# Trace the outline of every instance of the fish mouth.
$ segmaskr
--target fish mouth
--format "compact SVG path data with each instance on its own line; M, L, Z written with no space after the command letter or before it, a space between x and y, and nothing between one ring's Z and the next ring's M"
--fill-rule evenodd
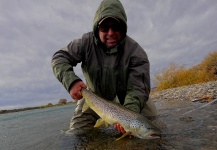
M162 137L161 136L160 132L154 130L150 130L145 136L145 138L150 139L154 139Z

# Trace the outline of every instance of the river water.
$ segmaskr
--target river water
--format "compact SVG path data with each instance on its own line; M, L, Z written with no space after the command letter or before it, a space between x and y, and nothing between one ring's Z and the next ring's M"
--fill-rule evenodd
M76 105L69 105L65 106L61 106L42 109L31 110L13 113L4 114L0 115L0 150L36 150L51 149L49 150L56 149L61 149L62 139L65 136L61 134L61 130L67 130L69 126L69 122L71 117L72 117L72 113Z
M117 142L114 140L122 135L112 127L104 128L96 128L90 131L77 131L72 132L68 131L69 123L73 113L75 106L74 104L70 105L54 107L43 109L32 110L14 113L4 114L0 115L0 150L76 150L142 150L147 149L152 150L156 150L160 149L165 150L216 150L217 144L217 102L209 103L196 103L185 101L157 101L156 104L159 114L157 118L152 122L162 130L162 136L160 139L144 140L133 137L132 138L126 137Z

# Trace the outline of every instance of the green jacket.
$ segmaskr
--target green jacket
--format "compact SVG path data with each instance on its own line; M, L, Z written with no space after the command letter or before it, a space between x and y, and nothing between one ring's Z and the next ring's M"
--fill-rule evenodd
M76 39L69 43L65 48L61 49L54 54L52 60L53 71L58 80L63 84L65 88L69 91L74 82L81 80L75 73L72 68L78 64L78 63L82 63L81 67L86 81L87 86L95 93L100 96L108 100L113 100L117 96L121 104L127 108L131 110L139 113L144 106L149 96L150 88L150 84L149 61L145 52L141 46L135 41L125 34L126 35L122 41L119 45L112 49L108 49L103 46L100 41L98 37L98 31L97 26L99 21L103 18L107 16L113 16L121 20L125 29L127 28L127 18L123 7L121 3L117 0L103 0L96 13L94 20L93 27L93 32L85 33L80 39Z

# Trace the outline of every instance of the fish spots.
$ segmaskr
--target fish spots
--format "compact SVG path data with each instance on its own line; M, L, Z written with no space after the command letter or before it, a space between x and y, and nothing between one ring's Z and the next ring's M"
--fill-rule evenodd
M136 120L132 120L130 124L130 128L133 130L137 130L140 126L141 125L140 121Z
M155 128L153 124L143 116L128 109L122 106L117 104L110 101L108 101L100 97L88 90L82 88L81 92L88 106L98 114L103 120L112 125L116 123L120 124L124 129L132 135L143 139L150 138L150 134L155 133Z

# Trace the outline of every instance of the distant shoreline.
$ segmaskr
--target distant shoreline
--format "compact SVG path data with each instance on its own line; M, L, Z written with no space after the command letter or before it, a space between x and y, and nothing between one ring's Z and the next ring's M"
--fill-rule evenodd
M206 99L208 100L212 100L217 98L217 92L216 88L217 86L217 82L216 81L212 81L208 82L202 83L178 87L176 88L172 88L160 91L150 93L150 99L152 99L155 101L164 99L168 100L172 100L176 99L181 100L186 100L188 101L198 99L198 100L202 99L202 100ZM72 104L76 104L76 102L67 102L66 100L62 102L61 101L57 104L54 105L50 103L44 106L30 107L17 109L9 110L0 110L0 114L3 114L17 112L29 110L38 109L42 109L51 107L68 105Z
M0 114L12 113L24 111L38 109L43 109L53 107L59 106L63 106L67 105L76 104L76 102L69 102L65 104L61 104L49 105L43 106L29 107L16 109L6 110L0 110Z

